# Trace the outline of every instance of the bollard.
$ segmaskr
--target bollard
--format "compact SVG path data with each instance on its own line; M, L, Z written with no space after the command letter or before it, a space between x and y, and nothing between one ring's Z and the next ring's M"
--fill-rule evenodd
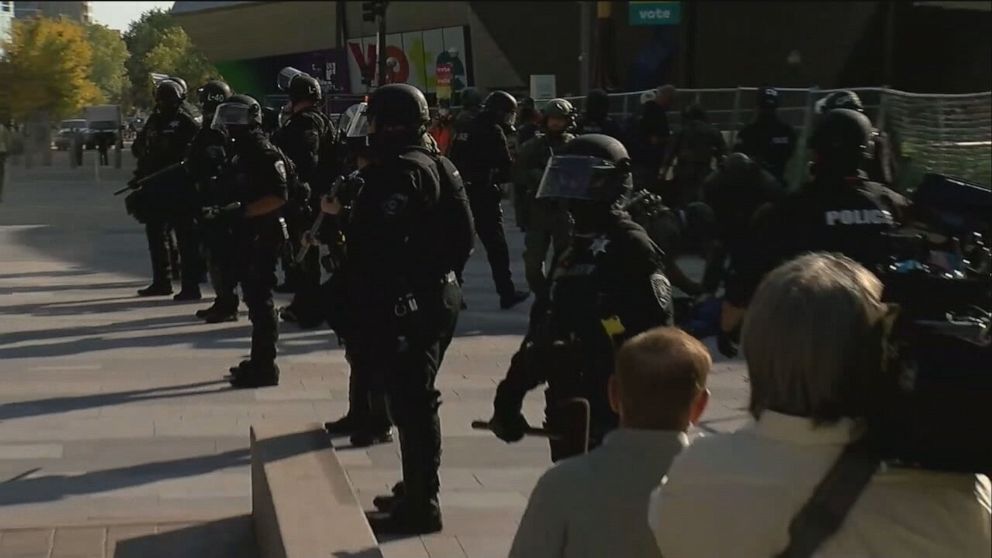
M93 158L94 177L96 182L99 183L101 179L100 174L100 166L99 156Z
M78 161L76 157L76 141L77 140L73 139L67 152L69 163L70 168L73 169L77 168L78 164Z
M114 165L115 169L121 169L122 165L122 149L118 145L114 152Z

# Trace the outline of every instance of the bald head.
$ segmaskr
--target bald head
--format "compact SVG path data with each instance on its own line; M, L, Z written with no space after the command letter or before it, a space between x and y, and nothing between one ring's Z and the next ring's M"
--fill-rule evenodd
M615 374L611 382L611 402L621 418L621 425L628 428L659 430L684 430L700 416L707 400L706 381L712 362L706 347L696 339L678 328L660 327L642 333L625 342L616 356Z

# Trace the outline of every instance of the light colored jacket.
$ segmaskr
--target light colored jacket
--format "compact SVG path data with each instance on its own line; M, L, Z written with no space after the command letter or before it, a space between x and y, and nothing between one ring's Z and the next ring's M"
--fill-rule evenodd
M700 439L675 460L665 481L651 497L649 522L664 558L768 558L782 551L788 543L788 525L839 456L844 446L861 435L862 429L846 418L833 425L815 427L809 419L765 411L758 421L732 434ZM990 530L990 487L988 478L978 475L948 474L916 470L883 468L874 476L849 513L840 529L820 547L816 558L989 558L992 545Z
M619 429L608 434L601 446L586 455L564 460L546 472L535 487L513 542L509 558L660 558L645 518L650 490L658 484L674 458L690 442L683 432Z

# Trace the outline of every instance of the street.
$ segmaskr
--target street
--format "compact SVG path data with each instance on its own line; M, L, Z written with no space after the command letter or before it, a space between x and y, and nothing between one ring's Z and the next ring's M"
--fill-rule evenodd
M322 422L341 416L347 409L348 367L330 330L303 332L285 323L279 344L280 386L255 390L232 390L222 376L248 353L249 323L244 309L237 323L204 325L192 313L210 303L207 286L204 301L180 303L166 297L139 299L134 291L147 284L150 272L143 228L124 212L122 197L110 196L130 175L134 157L125 152L123 169L93 168L94 151L86 151L82 168L70 170L66 153L54 153L53 166L26 168L8 163L8 179L0 215L0 556L102 556L252 556L248 432L250 424L269 421ZM529 303L509 311L500 311L480 243L465 272L467 305L439 375L444 433L441 499L446 530L436 535L381 542L385 557L477 558L505 556L531 488L549 463L546 441L530 438L509 447L488 433L471 430L470 420L491 416L493 393L526 329ZM334 442L352 483L366 509L399 478L398 444L351 450L345 438ZM728 431L743 423L748 398L741 360L727 362L715 353L709 388L714 392L702 426L706 431ZM515 281L523 286L522 236L512 223L512 209L507 226ZM530 424L541 424L543 395L535 390L524 404Z

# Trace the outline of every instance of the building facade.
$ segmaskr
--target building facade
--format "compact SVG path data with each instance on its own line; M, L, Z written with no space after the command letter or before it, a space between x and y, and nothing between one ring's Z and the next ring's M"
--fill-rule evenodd
M0 56L4 56L4 43L9 39L14 16L14 2L11 0L2 0L0 3Z
M30 18L38 16L52 18L63 16L82 23L90 23L89 1L16 1L14 13L16 19Z
M667 83L687 88L769 84L781 86L826 88L885 84L912 91L953 93L990 89L990 2L804 2L704 0L693 2L594 2L560 1L513 2L491 1L390 2L386 14L387 80L409 82L434 95L439 79L456 89L469 85L527 93L531 75L555 75L557 96L582 94L594 87L636 91ZM172 12L191 38L237 89L258 95L272 94L278 64L295 65L325 81L331 91L360 94L367 91L368 74L376 68L375 22L363 21L363 2L186 2L175 2ZM649 12L661 5L675 17L637 19L650 6ZM934 61L924 73L918 63L921 58Z

